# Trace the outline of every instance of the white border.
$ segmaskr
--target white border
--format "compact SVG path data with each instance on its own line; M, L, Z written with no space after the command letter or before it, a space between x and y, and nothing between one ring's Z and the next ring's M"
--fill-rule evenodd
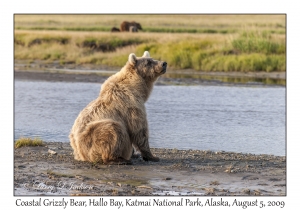
M299 138L299 124L296 122L299 117L299 102L300 90L298 86L299 66L299 31L299 13L296 9L297 5L290 2L259 1L255 0L249 1L242 1L238 0L232 1L213 0L209 1L180 1L164 2L155 0L149 1L138 1L134 0L128 1L94 1L59 1L55 0L49 1L2 1L0 6L1 10L1 33L0 37L1 41L1 58L2 62L0 87L2 99L1 102L1 130L4 134L2 138L1 165L1 206L15 207L15 202L18 197L13 197L13 145L12 141L13 135L13 14L16 13L118 13L159 13L163 14L170 13L215 13L213 14L222 13L287 13L287 19L287 120L287 193L287 197L256 197L261 200L282 200L286 201L286 208L298 207L299 175L299 166L298 162L299 158L298 144ZM229 197L225 199L230 200L234 198Z

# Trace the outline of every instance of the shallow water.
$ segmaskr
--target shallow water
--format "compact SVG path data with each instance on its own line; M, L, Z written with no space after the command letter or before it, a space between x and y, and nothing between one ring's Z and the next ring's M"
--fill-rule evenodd
M245 153L285 155L285 126L286 122L285 87L239 87L217 86L155 86L151 96L146 104L150 133L150 146L160 148L195 149L204 150L241 152ZM93 83L72 83L60 82L26 81L15 80L15 140L22 136L39 137L46 141L58 141L67 142L69 132L79 112L92 100L98 96L101 85Z

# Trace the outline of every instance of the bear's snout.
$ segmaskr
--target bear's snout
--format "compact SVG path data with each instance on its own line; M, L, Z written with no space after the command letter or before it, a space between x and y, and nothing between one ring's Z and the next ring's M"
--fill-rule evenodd
M162 66L165 70L167 66L167 62L163 62L162 65Z
M163 62L162 65L162 72L160 72L164 74L166 71L167 66L167 62Z

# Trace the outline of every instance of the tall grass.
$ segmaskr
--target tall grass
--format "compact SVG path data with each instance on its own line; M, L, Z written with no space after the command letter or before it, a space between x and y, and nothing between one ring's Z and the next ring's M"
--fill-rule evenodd
M145 33L137 33L77 32L63 32L15 31L15 59L32 60L38 59L49 61L59 60L62 63L69 62L80 64L88 63L122 67L126 62L130 53L134 52L137 56L141 56L145 50L149 51L153 58L167 61L170 69L194 69L204 71L264 71L268 72L273 71L285 71L286 55L285 40L285 36L277 34L275 35L265 31L245 31L238 34L216 34L206 35L193 34Z
M67 35L61 33L57 34L53 34L49 33L50 34L44 34L40 36L36 34L32 34L27 32L24 33L22 32L20 33L15 33L14 42L17 44L29 47L36 44L48 43L52 44L54 43L63 44L67 44L70 40L71 37Z
M285 53L285 44L283 41L279 42L275 40L272 40L271 34L264 32L250 31L246 31L241 34L239 38L232 40L232 45L234 49L234 50L238 51L242 53L251 53L256 52L254 53L273 54L281 54Z
M246 28L248 29L273 31L275 33L285 33L285 15L203 15L199 14L187 15L178 14L166 15L155 14L151 15L110 15L106 14L92 15L35 15L20 15L16 14L14 17L15 29L46 30L88 31L108 31L113 27L120 27L120 24L124 21L135 21L140 23L145 32L174 33L234 33Z
M41 139L37 138L31 139L33 138L26 137L22 137L18 139L15 143L15 148L18 148L26 146L43 146L44 144L44 143Z
M173 42L163 45L152 43L139 45L137 48L138 55L139 54L146 50L150 51L153 55L153 57L157 57L164 60L167 60L171 67L183 69L189 68L204 71L241 71L245 72L250 71L265 71L269 72L274 71L285 71L286 69L285 42L273 40L271 34L260 36L259 34L245 37L245 33L243 33L238 37L233 39L226 44L222 42L214 40L206 39L185 40L177 42Z
M197 66L197 68L206 71L240 71L244 72L253 71L264 71L268 72L277 71L286 71L285 60L285 56L277 55L270 55L258 54L254 53L252 54L245 54L238 56L234 55L218 56L207 57L202 60L201 64Z
M234 29L223 29L197 28L158 28L144 27L142 31L139 32L141 33L145 32L164 33L204 33L213 34L217 33L224 34L234 33L238 30ZM51 30L64 31L92 31L107 32L111 30L111 27L61 27L41 26L33 26L35 27L29 26L16 26L15 29L20 30L46 30L53 31ZM272 30L273 33L284 33L284 31L282 30Z

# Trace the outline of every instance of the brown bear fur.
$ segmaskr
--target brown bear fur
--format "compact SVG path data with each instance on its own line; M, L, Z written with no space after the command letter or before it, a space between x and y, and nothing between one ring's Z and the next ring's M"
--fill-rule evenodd
M125 21L123 22L122 22L120 26L120 30L123 32L126 31L130 31L130 26L132 26L136 27L137 31L140 30L142 30L142 28L140 24L141 23L138 23L134 21L131 22Z
M141 152L143 159L147 161L159 161L159 158L153 156L150 150L148 141L149 135L145 104L152 90L154 83L158 77L166 72L167 63L162 61L158 61L151 58L147 50L142 57L136 57L133 53L129 55L128 63L118 72L110 77L103 83L99 96L91 102L81 111L72 128L69 136L71 145L74 151L74 158L77 160L94 162L101 160L107 164L115 163L130 164L130 158L133 151L133 147Z
M111 32L120 32L120 29L119 29L115 27L114 26L111 30Z
M137 28L134 26L130 26L129 31L135 33L133 32L138 32Z

